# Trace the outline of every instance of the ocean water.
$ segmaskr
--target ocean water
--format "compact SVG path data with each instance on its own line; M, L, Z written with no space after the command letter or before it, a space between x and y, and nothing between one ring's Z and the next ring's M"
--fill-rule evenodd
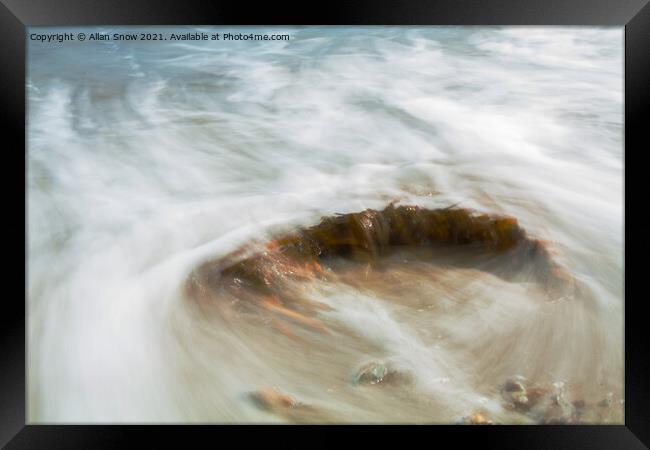
M27 91L28 275L28 421L35 422L295 422L301 419L258 408L247 394L270 385L325 413L315 421L450 423L479 410L499 423L529 423L531 417L507 409L498 386L518 375L541 385L566 386L568 397L594 404L608 398L620 406L623 396L623 28L570 27L441 27L135 28L131 30L158 32L214 31L288 33L289 42L102 42L28 43ZM435 267L433 278L416 267L394 267L393 275L376 278L351 270L348 281L306 283L309 295L330 307L318 316L336 332L293 339L242 319L223 322L208 315L186 298L183 285L200 263L220 258L250 242L270 239L277 228L313 225L323 216L383 208L391 201L430 208L456 206L515 217L528 234L549 243L556 257L589 294L578 298L547 299L533 283L510 283L476 268ZM378 360L409 376L408 384L358 386L350 381L361 365ZM596 410L595 422L622 422L622 410ZM129 28L100 28L109 34Z

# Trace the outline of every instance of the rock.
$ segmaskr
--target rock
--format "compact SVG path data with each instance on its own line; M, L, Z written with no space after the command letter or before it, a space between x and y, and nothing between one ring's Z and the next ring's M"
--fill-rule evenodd
M339 423L340 419L335 415L319 407L301 402L297 400L292 396L274 387L263 387L248 395L258 408L273 414L285 420L290 423L303 424L324 424Z
M273 412L277 412L298 406L299 402L294 398L288 394L283 392L276 388L270 387L264 387L250 394L251 398L258 407L265 410Z
M606 397L596 404L600 407L604 408L608 408L611 407L613 399L613 393L608 393Z
M515 377L506 381L501 388L501 394L506 403L506 407L528 417L538 424L601 424L607 422L613 414L618 414L618 411L613 411L615 403L614 392L609 392L604 399L597 402L586 401L577 390L571 389L563 382L558 381L553 383L533 384L522 378ZM620 415L624 414L621 407Z
M575 407L571 404L560 394L552 394L540 403L540 407L535 411L539 416L540 422L547 424L568 424L575 423L578 417Z
M488 419L482 414L478 412L476 412L471 415L462 418L460 424L469 425L493 425L494 423Z
M579 410L579 411L585 409L586 405L586 402L583 400L577 400L573 402L574 409Z
M501 390L502 396L511 406L520 411L526 411L530 408L531 404L528 396L528 392L522 381L514 379L509 380L503 385Z
M379 383L383 381L387 375L388 375L389 371L385 364L378 362L371 362L366 364L360 368L355 377L355 384L366 385L374 385Z
M524 414L538 423L545 424L565 424L576 423L586 407L585 401L581 400L571 403L565 399L564 382L556 382L548 386L531 385L521 379L510 379L502 387L501 392L509 407L520 413Z

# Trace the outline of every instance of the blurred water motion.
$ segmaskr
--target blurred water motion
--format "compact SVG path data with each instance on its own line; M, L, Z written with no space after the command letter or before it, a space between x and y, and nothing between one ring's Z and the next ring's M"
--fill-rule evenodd
M30 44L28 55L28 418L29 422L550 423L623 423L623 30L610 28L476 27L274 27L264 31L290 33L290 42L173 43L117 42ZM412 224L417 214L404 215L398 247L365 210L384 211L390 203L452 214L463 231L440 247L407 240L419 232ZM282 253L288 243L304 250L307 242L277 239L330 223L336 234L307 234L332 252L296 266L293 253ZM356 218L340 231L341 218ZM388 244L381 252L367 242ZM536 247L544 257L528 257Z

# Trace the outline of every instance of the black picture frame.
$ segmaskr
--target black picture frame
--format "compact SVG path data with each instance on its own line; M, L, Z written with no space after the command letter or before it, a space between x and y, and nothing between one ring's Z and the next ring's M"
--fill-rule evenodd
M444 426L338 426L329 428L316 426L172 426L26 425L26 324L25 305L18 296L19 287L4 296L0 314L1 349L0 364L0 443L8 449L119 448L136 446L137 440L145 439L148 448L158 442L187 445L188 440L199 439L211 448L230 442L242 443L254 438L274 447L297 445L338 445L353 435L364 443L387 440L388 433L400 432L408 445L417 439L427 445L438 446L441 438L451 439L454 445L468 443L501 448L572 448L635 449L650 446L650 363L647 326L643 308L647 295L639 280L643 279L644 263L634 264L632 255L647 255L648 241L640 230L649 223L644 218L645 202L633 198L644 194L643 185L634 186L634 180L643 180L633 172L644 168L637 162L648 149L647 135L650 98L650 7L647 0L461 0L363 1L313 4L307 1L297 5L287 2L267 2L263 5L232 1L162 0L154 2L130 0L0 0L0 92L4 147L3 191L10 202L3 214L5 259L5 286L18 286L21 272L18 261L23 260L23 300L27 301L26 199L17 191L20 184L26 189L26 159L25 138L25 91L26 27L32 26L209 24L214 25L330 25L601 25L625 27L625 384L625 425L581 426L505 426L483 427ZM24 241L20 243L21 228Z

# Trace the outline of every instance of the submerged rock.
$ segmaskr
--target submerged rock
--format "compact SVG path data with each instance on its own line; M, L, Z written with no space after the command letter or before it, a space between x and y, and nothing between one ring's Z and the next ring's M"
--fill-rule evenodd
M377 384L383 381L389 372L388 368L383 363L377 362L370 362L361 367L357 372L354 379L355 384L362 385L372 385Z
M411 383L413 381L412 374L398 370L397 370L382 362L373 361L361 366L355 373L353 381L355 385L370 385L387 384L395 386L399 386Z
M508 406L519 411L528 411L534 402L531 402L528 396L528 391L522 380L512 379L505 382L501 389L502 397L508 402Z
M276 388L270 387L263 387L250 394L250 396L254 403L261 409L272 412L280 412L287 409L297 407L299 403L294 397Z
M237 289L245 287L267 295L280 295L284 278L310 278L325 274L320 264L334 257L366 262L374 261L385 254L389 248L419 247L437 245L457 246L473 244L485 251L502 251L521 245L521 251L513 254L513 258L524 258L539 263L541 278L546 282L569 283L572 277L552 260L551 254L544 242L528 237L515 218L482 214L467 209L445 208L432 210L415 206L395 206L391 204L382 211L369 209L361 212L325 217L318 224L280 236L268 243L265 251L241 258L246 252L239 250L228 256L219 263L208 263L199 269L221 283Z
M602 399L599 403L598 401L598 406L602 408L607 408L611 407L613 400L613 392L612 394L611 392L607 394L606 398Z
M465 425L495 425L491 420L487 419L485 415L479 412L475 412L469 416L463 417L459 423Z
M513 270L526 263L534 264L537 280L548 288L550 295L556 297L573 291L573 277L556 263L546 244L539 240L530 238L513 217L480 214L468 209L454 208L427 209L416 206L396 206L392 203L382 210L367 209L360 212L323 217L318 224L281 234L254 253L244 247L218 260L206 262L191 274L185 286L189 297L211 305L216 304L222 317L241 313L265 320L287 336L292 336L287 323L327 334L328 329L318 316L318 311L324 307L291 287L297 282L328 278L331 274L331 266L339 259L367 263L370 267L395 250L466 246L477 252L506 253ZM381 382L386 374L378 367L362 377L362 383L371 384ZM217 301L225 296L232 296L237 300L232 308ZM527 402L524 395L513 401L520 406Z
M289 394L273 387L263 387L254 392L250 393L249 397L258 408L273 414L291 423L304 424L327 424L341 421L329 412L318 407L301 402Z
M527 416L539 424L565 424L582 423L584 419L588 418L588 404L582 399L569 401L564 388L564 383L558 382L544 386L534 385L522 379L511 380L505 382L501 389L501 393L507 407Z
M535 411L538 421L545 424L569 424L576 423L578 417L574 405L567 401L563 395L559 394L551 394L539 405L542 406Z

